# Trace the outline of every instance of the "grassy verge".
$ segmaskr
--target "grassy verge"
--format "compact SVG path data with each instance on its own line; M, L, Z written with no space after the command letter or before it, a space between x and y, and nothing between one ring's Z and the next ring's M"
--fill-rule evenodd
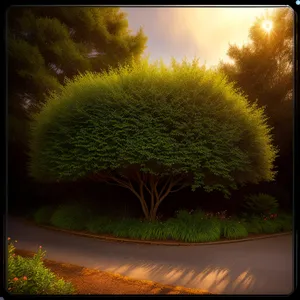
M160 284L152 281L138 280L132 279L128 277L92 269L89 269L75 265L61 263L50 260L44 259L43 264L59 277L60 277L67 281L71 282L75 289L75 294L92 294L96 295L103 294L161 294L159 295L168 294L209 294L209 291L198 289L191 289L182 287ZM34 253L17 249L16 254L26 258L33 257Z
M239 239L248 237L248 235L278 233L292 230L292 216L283 213L264 215L247 215L242 217L232 216L227 216L223 213L212 214L199 210L191 212L180 210L175 217L167 220L163 222L159 221L151 222L130 218L124 219L110 218L106 216L99 216L87 211L87 209L77 204L75 205L62 206L56 209L46 208L42 208L36 212L35 220L40 224L51 225L58 228L84 231L95 234L124 238L143 240L168 241L187 242L191 243L200 242L212 242L227 239Z

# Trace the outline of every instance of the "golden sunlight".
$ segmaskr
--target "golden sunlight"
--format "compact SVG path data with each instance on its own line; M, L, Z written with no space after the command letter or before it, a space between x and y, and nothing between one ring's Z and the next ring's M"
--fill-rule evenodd
M272 21L266 20L264 22L263 20L262 26L263 30L267 32L268 33L270 33L272 29L273 25Z

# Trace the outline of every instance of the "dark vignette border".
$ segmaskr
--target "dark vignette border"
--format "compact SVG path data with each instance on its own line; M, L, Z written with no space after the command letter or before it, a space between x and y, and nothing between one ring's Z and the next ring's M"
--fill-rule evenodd
M295 265L294 280L294 293L297 293L299 285L298 283L299 279L298 266L299 259L297 254L299 251L298 247L299 243L299 222L296 217L298 216L299 205L297 201L300 197L299 189L300 179L299 168L300 170L299 147L299 138L300 134L299 127L299 72L300 68L299 49L299 16L300 0L265 0L263 1L259 0L227 1L217 0L213 1L205 0L200 1L196 4L192 1L184 1L184 5L179 1L171 3L152 0L153 1L143 1L143 5L134 1L119 1L121 2L103 1L89 1L85 2L77 1L72 1L72 5L69 1L37 1L31 0L25 5L23 1L13 1L9 3L5 2L5 11L3 15L3 32L5 43L6 41L6 13L10 6L19 5L17 6L44 6L48 5L55 6L121 6L170 6L174 5L179 6L229 6L290 6L294 11L294 147L293 156L294 168L293 195L294 199L293 204L294 228L294 261ZM4 45L5 59L4 77L5 81L4 96L6 100L1 103L4 105L3 113L4 111L5 142L4 146L5 154L5 171L4 175L5 183L5 201L1 201L2 207L2 218L1 227L3 234L2 244L3 262L0 267L3 280L0 286L0 297L4 297L5 300L10 298L19 299L41 299L47 298L51 299L57 297L49 296L11 296L4 288L5 284L6 274L5 266L7 258L7 241L6 226L8 210L7 202L8 198L7 192L8 190L8 175L7 170L8 154L7 139L8 135L7 110L7 61L6 42ZM75 296L57 296L60 298L94 298L113 297L113 295L85 296L73 295ZM222 297L235 297L239 295L219 295ZM220 297L213 295L211 296L201 296L204 297ZM131 297L130 295L124 296L122 297ZM136 295L139 297L143 295Z

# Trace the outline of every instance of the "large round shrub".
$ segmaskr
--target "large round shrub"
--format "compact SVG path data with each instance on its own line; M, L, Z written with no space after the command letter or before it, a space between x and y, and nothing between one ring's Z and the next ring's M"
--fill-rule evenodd
M180 64L174 62L170 68L157 64L151 65L145 62L103 74L84 74L67 83L62 92L51 96L32 124L31 155L30 171L32 176L40 180L60 181L88 178L113 182L131 190L139 199L146 217L154 220L159 205L172 190L177 190L186 186L191 186L193 190L200 187L207 191L218 190L228 193L229 189L246 182L256 183L263 180L272 180L274 176L273 167L276 151L272 145L270 131L262 109L250 104L244 96L235 90L222 74L200 67L195 60L192 64L184 62ZM153 205L148 208L146 198L153 200Z

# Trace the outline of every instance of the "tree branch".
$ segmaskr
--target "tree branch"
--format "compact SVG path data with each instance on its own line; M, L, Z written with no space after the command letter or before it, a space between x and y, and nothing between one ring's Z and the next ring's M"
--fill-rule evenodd
M168 183L171 181L172 177L168 177L168 178L165 183L160 192L158 196L160 198L164 191Z
M176 192L188 186L189 186L189 184L185 184L183 185L179 188L175 190L171 190L170 193ZM174 187L174 186L173 185L173 187Z

